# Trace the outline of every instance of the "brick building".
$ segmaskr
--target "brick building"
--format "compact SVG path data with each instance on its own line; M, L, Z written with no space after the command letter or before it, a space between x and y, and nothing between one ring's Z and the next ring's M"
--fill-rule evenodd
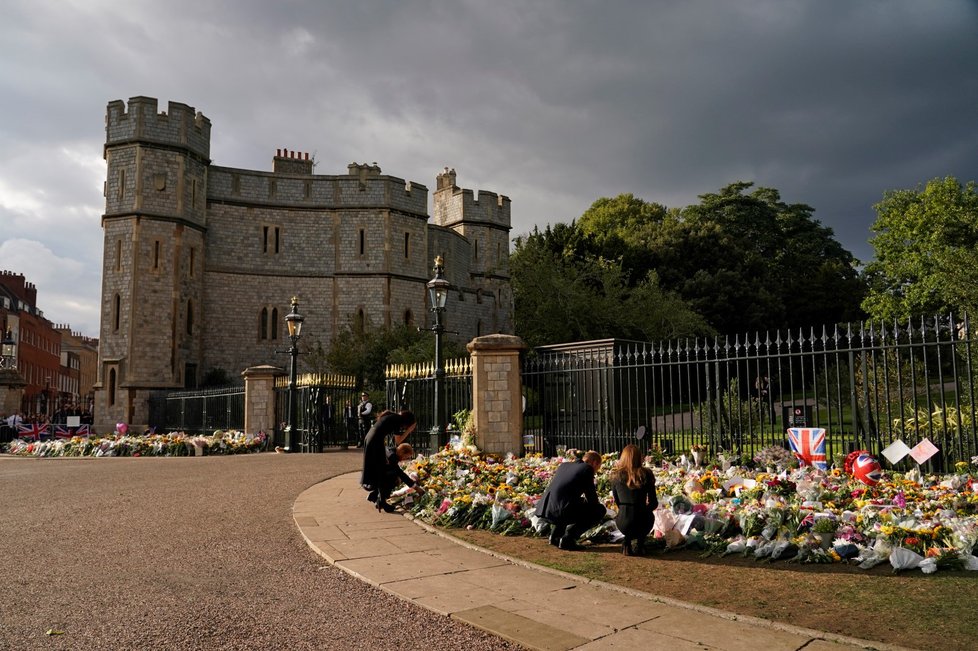
M98 358L98 339L85 336L72 330L69 324L54 326L61 336L62 368L66 369L62 392L64 396L83 410L91 412L94 402L94 388L97 380Z
M27 384L23 388L20 411L27 415L51 415L58 404L62 373L61 362L61 336L37 306L37 290L34 284L27 282L24 275L5 270L0 275L0 314L4 333L9 330L17 344L17 369Z
M210 370L221 369L235 376L249 366L286 364L284 319L292 296L297 296L305 319L303 339L328 345L333 333L357 318L376 325L427 324L429 317L426 288L435 254L444 256L446 277L454 287L444 323L464 341L483 334L512 332L508 265L510 202L506 196L457 188L455 171L447 169L436 177L432 216L428 216L428 187L383 173L376 164L350 164L345 174L318 175L308 154L278 149L270 172L216 166L210 162L210 120L190 106L172 101L162 113L155 98L133 97L128 102L112 101L107 106L103 279L98 381L95 392L97 426L122 421L139 425L147 421L147 399L154 391L193 386Z

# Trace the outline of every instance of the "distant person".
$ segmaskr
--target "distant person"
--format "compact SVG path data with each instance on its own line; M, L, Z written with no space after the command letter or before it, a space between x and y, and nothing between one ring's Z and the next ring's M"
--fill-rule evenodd
M577 540L584 533L601 522L606 512L604 505L599 500L595 487L595 476L601 465L601 457L596 451L588 451L581 459L560 464L536 507L535 514L553 525L549 540L550 544L564 550L579 550Z
M349 399L345 403L343 413L343 420L345 428L346 441L347 443L353 440L357 435L358 426L357 423L356 408Z
M654 511L658 505L654 475L652 470L642 466L642 454L636 444L628 444L622 451L620 458L611 474L612 493L618 512L615 521L619 530L625 537L622 544L622 551L625 556L642 555L647 537L654 525ZM634 540L635 548L631 547Z
M359 434L358 447L363 447L365 438L372 425L373 406L369 399L369 395L366 391L361 394L361 400L357 407L357 413L359 428Z
M368 491L368 500L374 503L378 510L393 511L393 507L387 503L387 499L399 479L412 486L414 482L397 466L396 451L393 465L386 444L387 437L392 436L395 448L405 442L406 438L415 430L417 423L412 411L404 410L398 413L387 411L382 412L364 439L364 449L363 466L360 483L363 488Z
M320 426L321 434L320 443L333 443L334 408L329 393L324 393L323 402L320 412Z

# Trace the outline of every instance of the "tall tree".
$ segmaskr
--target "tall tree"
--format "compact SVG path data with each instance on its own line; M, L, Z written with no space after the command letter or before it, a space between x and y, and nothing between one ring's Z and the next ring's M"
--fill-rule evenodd
M867 267L870 289L862 307L871 315L883 319L903 319L963 310L973 311L978 304L978 293L974 279L975 264L978 260L978 188L973 180L964 185L952 177L931 180L923 188L888 191L875 207L877 218L872 228L875 235L870 241L874 248L876 258Z
M529 236L518 238L510 266L514 295L516 332L531 346L572 341L615 337L648 340L705 334L711 331L705 322L678 297L661 289L654 273L647 274L636 283L629 282L629 275L618 260L609 260L585 251L588 247L588 238L573 226L559 225L541 232L536 228Z

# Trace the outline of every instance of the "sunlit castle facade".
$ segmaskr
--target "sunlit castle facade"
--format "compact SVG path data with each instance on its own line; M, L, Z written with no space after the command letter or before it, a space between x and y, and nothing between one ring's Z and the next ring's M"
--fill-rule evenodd
M483 334L512 332L512 299L509 274L510 199L499 194L457 188L455 171L447 169L437 176L430 217L427 186L383 174L377 165L351 163L344 175L318 175L308 154L278 149L270 172L216 166L210 160L210 120L190 106L172 101L162 113L155 98L137 97L107 104L105 157L106 165L102 304L95 425L102 431L118 421L138 425L148 422L148 397L161 390L192 387L211 369L223 369L234 377L249 366L286 363L279 351L286 347L284 322L292 296L298 297L304 317L303 339L328 345L334 333L357 318L372 325L428 324L429 315L425 285L432 275L432 259L440 254L453 289L444 322L463 342Z

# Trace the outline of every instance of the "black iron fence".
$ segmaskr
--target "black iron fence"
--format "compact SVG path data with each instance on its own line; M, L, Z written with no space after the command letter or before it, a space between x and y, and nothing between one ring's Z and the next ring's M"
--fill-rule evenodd
M297 433L291 438L297 447L296 452L320 452L329 447L339 447L356 446L358 439L358 428L355 408L359 401L356 390L356 377L334 374L304 374L297 378L296 397L297 403L295 428ZM275 391L276 426L272 443L277 446L285 446L285 428L288 422L288 400L289 382L287 376L276 378Z
M444 396L448 421L448 430L443 437L438 435L434 405L434 363L389 366L386 373L387 406L394 410L406 408L414 412L418 422L417 428L409 441L418 453L430 454L446 444L451 437L459 434L453 418L458 412L472 409L472 369L470 359L464 358L445 360Z
M244 387L239 385L212 389L172 392L154 396L149 399L149 426L159 433L177 431L195 434L211 434L217 430L244 430Z
M554 455L561 447L591 448L612 453L631 441L648 450L656 446L667 453L679 453L701 444L714 454L721 451L749 458L768 445L785 446L788 426L826 428L826 451L829 461L857 448L878 454L897 439L912 448L927 438L941 450L930 461L933 470L977 454L975 386L975 341L968 320L947 316L907 323L867 323L770 334L654 343L608 340L535 348L523 365L525 448Z

